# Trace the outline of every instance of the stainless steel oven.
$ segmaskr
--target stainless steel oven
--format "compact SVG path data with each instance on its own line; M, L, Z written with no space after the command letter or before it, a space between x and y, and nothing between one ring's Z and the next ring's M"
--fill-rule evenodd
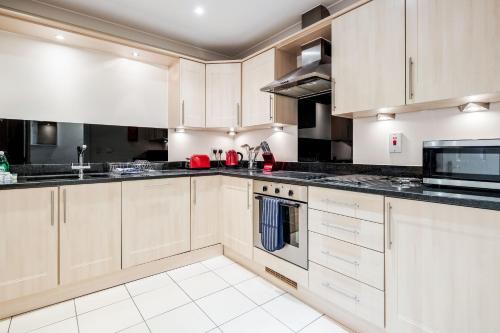
M305 269L308 269L308 238L307 209L307 187L303 186L261 181L254 181L254 221L253 225L254 229L254 246L260 249ZM284 239L285 245L282 249L271 252L266 250L263 246L261 240L261 232L262 198L267 196L284 199L281 205L282 209L283 221Z
M500 190L500 139L494 139L490 140L458 140L430 141L424 142L423 149L423 180L424 184L443 186L463 187L496 190Z

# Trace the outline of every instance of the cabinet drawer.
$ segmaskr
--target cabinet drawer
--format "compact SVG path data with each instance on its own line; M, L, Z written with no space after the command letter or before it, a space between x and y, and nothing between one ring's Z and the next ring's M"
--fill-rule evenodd
M309 261L309 289L316 294L332 303L365 319L380 327L384 327L384 292L372 287L318 265Z
M353 217L374 222L383 223L383 219L384 205L383 196L347 191L338 190L314 187L309 187L309 207L320 210L346 216Z
M375 251L332 238L311 232L309 232L309 259L314 262L377 288L383 291L384 287L384 257L383 253Z
M321 234L362 246L378 251L383 252L384 250L384 229L383 224L363 220L349 217L332 213L309 209L308 216L309 230Z

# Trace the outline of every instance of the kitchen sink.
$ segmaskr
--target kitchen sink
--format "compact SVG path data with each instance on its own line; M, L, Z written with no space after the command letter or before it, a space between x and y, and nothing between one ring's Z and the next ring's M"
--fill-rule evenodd
M58 174L54 175L47 175L27 176L19 177L19 179L24 181L31 182L55 181L72 180L78 180L79 178L78 174ZM83 179L106 178L111 176L106 173L95 173L93 174L85 174Z

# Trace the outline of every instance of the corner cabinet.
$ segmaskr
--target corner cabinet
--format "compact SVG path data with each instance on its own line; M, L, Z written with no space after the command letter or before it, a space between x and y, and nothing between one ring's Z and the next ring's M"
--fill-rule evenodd
M374 0L333 20L332 25L332 77L334 81L332 99L333 115L369 110L385 107L405 105L405 0Z
M0 257L0 302L44 291L56 287L58 282L58 220L57 216L58 194L58 189L53 187L43 188L0 190L0 242L1 246Z
M60 284L69 284L119 271L121 267L121 183L104 183L102 184L90 184L67 186L60 187L60 198L59 209L60 223Z
M498 313L500 306L500 212L400 199L386 198L386 263L387 331L396 333L445 332L463 333L470 332L500 332L500 317Z
M206 128L236 128L242 126L241 111L241 63L228 63L224 64L206 64Z
M190 178L171 178L123 182L122 187L122 249L123 267L126 268L189 251L190 247Z
M205 128L205 64L181 58L178 62L169 67L169 82L168 93L169 91L168 112L169 128L180 127L201 128Z
M273 81L277 78L286 74L296 68L296 56L291 54L279 51L273 48L254 57L243 62L242 69L242 127L248 127L266 125L277 123L293 125L297 124L297 100L264 92L263 93L260 89Z
M219 207L221 176L206 176L204 177L191 177L191 250L199 249L205 247L216 244L221 242L220 237L220 205Z
M221 218L223 226L223 241L224 247L228 247L238 254L251 260L253 256L253 184L251 179L247 179L232 177L222 177L221 196L220 204L221 214Z
M498 40L500 33L500 25L498 21L500 14L500 6L498 0L406 0L407 33L407 44L406 48L408 68L407 69L407 104L470 96L478 94L496 93L500 92L500 44Z

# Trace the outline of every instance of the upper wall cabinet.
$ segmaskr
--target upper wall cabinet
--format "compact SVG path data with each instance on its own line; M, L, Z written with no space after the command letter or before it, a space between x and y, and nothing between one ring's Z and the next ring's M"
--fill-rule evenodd
M205 128L205 64L192 61L181 58L178 63L172 65L169 69L169 93L168 110L169 128L178 127Z
M241 63L229 63L225 64L206 64L206 128L234 128L242 126L241 121Z
M244 62L242 68L242 99L243 103L242 114L242 123L243 127L266 125L275 123L290 124L297 124L297 100L291 98L283 97L263 92L260 89L281 76L296 68L296 56L275 50L271 49L252 58Z
M335 82L332 105L334 105L334 115L374 109L385 107L405 105L405 0L373 0L363 6L333 20L332 27L332 77Z
M460 97L486 93L495 93L500 92L500 45L499 41L500 31L500 5L498 0L406 0L407 24L407 59L408 67L407 104Z

